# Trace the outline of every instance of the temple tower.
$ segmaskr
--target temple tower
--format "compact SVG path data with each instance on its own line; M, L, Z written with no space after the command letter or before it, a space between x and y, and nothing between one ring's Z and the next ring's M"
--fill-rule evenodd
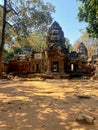
M87 60L88 58L88 52L86 46L85 47L84 43L81 42L78 47L77 50L77 52L82 59L83 60Z
M68 54L68 49L66 48L64 34L62 30L62 29L59 24L55 21L51 26L49 29L48 33L47 34L47 43L46 41L47 47L48 63L48 71L51 72L64 72L65 68L64 67L66 55Z

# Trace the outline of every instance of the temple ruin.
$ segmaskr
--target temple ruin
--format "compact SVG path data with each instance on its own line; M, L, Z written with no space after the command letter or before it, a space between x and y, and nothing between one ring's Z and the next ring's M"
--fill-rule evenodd
M64 33L62 30L62 29L59 24L55 21L51 26L47 34L47 38L46 42L47 48L42 52L35 52L34 53L33 48L26 49L25 46L23 52L20 54L15 55L13 59L8 62L7 66L7 68L5 64L4 69L5 70L9 73L11 72L16 73L20 73L25 74L30 73L28 74L41 73L45 73L49 74L53 73L64 74L70 74L75 73L80 74L87 74L87 73L92 75L92 74L94 71L94 67L88 64L88 52L86 46L85 47L84 43L80 43L78 47L76 52L69 52L69 50L66 45L65 36L64 38Z

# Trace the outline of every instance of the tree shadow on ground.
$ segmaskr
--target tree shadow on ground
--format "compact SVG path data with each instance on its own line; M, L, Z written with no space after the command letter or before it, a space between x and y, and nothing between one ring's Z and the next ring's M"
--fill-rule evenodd
M19 82L10 82L10 84L0 84L0 130L98 130L98 98L97 96L93 96L89 99L82 99L77 97L71 92L67 93L64 89L64 85L60 86L59 85L59 89L56 89L56 92L51 89L46 87L46 89L42 87L38 87L31 84L33 83ZM79 111L83 111L86 113L88 113L96 118L95 124L93 125L83 124L79 123L75 120L76 116ZM55 93L59 94L59 91L63 90L62 91L64 90L65 96L63 98L55 96ZM68 87L67 90L70 86L66 86Z

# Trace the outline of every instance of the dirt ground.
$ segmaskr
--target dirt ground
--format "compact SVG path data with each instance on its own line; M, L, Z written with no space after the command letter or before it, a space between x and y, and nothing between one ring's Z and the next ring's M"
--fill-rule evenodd
M84 79L78 80L53 80L44 80L46 81L36 80L31 79L29 80L0 80L0 130L98 130L98 81L96 80L82 80ZM94 124L82 123L76 120L77 116L81 112L97 119L94 120ZM83 97L84 98L76 96L79 95L84 95L88 96L87 98Z

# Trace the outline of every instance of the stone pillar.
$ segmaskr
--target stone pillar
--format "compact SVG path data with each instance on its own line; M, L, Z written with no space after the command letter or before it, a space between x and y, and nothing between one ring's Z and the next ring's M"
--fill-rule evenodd
M96 65L95 76L97 76L98 78L98 62Z
M59 61L59 72L64 73L64 59L63 59Z
M47 59L47 73L51 73L51 63L49 59Z

